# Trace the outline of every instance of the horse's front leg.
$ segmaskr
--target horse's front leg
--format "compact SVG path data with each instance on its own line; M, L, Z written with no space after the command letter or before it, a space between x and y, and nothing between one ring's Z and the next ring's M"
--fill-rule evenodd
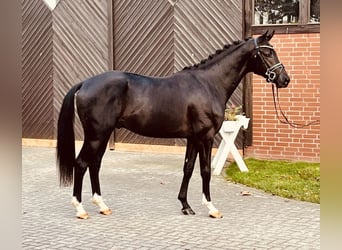
M216 209L211 200L210 194L210 190L211 168L211 154L213 142L213 140L209 139L211 140L205 140L201 143L199 148L200 166L201 175L202 179L202 188L203 192L202 199L202 204L206 206L209 210L209 216L215 218L221 218L223 217L221 213Z
M194 169L194 166L198 152L195 144L193 140L189 138L187 141L186 153L185 158L183 172L184 174L181 186L178 197L182 205L182 213L186 215L194 215L195 213L192 209L188 203L187 198L188 185Z

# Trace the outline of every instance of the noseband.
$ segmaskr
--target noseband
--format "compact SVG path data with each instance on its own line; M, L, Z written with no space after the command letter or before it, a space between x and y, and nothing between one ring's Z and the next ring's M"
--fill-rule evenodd
M257 39L253 38L255 46L257 53L255 56L255 58L258 54L260 58L266 68L267 69L265 73L267 82L273 82L273 80L277 77L277 73L275 71L276 69L280 69L279 73L281 73L284 68L283 64L279 62L270 67L267 65L266 61L263 56L260 50L260 48L268 48L272 50L274 50L275 49L271 46L265 45L260 45L260 47L257 43Z

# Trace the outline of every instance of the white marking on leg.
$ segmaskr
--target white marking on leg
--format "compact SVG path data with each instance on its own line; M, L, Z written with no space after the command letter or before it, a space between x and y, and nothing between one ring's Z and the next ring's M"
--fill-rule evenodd
M71 202L74 207L76 208L77 212L76 216L79 218L86 219L88 218L88 214L87 213L84 209L82 203L79 202L76 197L72 197L72 198Z
M202 204L206 206L209 210L209 216L215 218L221 218L223 217L221 213L215 208L211 201L209 203L207 200L204 194L203 193L202 200Z
M102 197L96 193L94 193L93 197L92 202L97 205L100 209L100 212L104 214L110 214L111 212L111 211L108 207L103 201Z
M209 210L209 215L211 215L218 212L218 209L215 208L211 201L209 203L207 200L204 194L202 196L202 204L206 206Z

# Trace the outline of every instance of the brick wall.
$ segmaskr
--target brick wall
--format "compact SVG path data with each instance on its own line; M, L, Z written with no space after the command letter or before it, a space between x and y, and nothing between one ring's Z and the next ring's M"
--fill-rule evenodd
M292 80L287 88L279 90L280 104L285 114L288 116L289 120L298 123L307 123L314 120L320 119L320 34L296 34L286 35L274 35L271 43L276 49L280 61L284 64L289 75ZM253 75L253 145L247 148L245 155L251 157L273 159L282 159L313 162L319 162L320 158L320 125L316 125L300 129L296 129L281 123L277 120L273 103L271 86L261 77Z

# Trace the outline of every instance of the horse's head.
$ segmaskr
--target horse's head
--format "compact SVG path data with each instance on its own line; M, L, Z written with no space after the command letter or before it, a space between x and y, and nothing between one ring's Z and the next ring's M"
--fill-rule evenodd
M275 50L269 42L273 36L274 31L270 33L267 31L262 35L253 39L255 47L255 53L251 63L252 65L253 72L266 78L266 81L274 83L279 88L283 88L287 87L290 81L290 78L285 69L283 65L279 60Z

